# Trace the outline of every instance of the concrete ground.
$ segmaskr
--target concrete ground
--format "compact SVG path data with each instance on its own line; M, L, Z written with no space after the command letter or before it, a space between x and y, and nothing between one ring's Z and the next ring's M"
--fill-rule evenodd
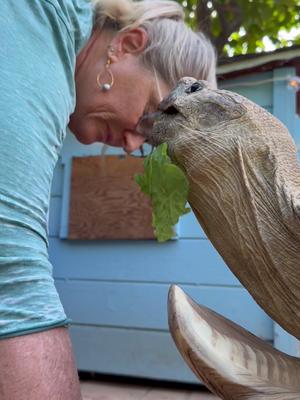
M103 382L99 381L82 381L81 384L83 400L217 400L219 398L211 394L203 388L195 389L181 389L157 387L158 386L137 385L130 383Z

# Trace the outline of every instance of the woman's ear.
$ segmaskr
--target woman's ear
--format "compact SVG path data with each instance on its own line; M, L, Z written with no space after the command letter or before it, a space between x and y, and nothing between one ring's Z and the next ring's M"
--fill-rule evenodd
M143 52L147 45L148 41L148 33L142 28L136 28L129 31L120 33L115 36L111 43L111 47L114 48L114 52L111 55L112 62L115 56L116 60L124 55L129 54L138 54Z

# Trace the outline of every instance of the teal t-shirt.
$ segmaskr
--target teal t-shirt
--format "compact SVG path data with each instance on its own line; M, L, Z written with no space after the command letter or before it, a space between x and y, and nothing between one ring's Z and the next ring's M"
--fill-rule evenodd
M63 143L69 118L75 106L75 92L74 75L76 55L90 35L92 27L92 12L90 2L85 0L1 0L0 5L0 194L0 337L14 332L31 329L58 323L66 319L54 287L52 276L52 267L48 260L47 218L51 184L55 165Z

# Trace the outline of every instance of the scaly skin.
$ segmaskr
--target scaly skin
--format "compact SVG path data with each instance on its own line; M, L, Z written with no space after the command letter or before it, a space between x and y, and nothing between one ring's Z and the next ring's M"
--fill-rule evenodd
M228 91L209 89L205 82L187 78L183 78L170 96L161 103L161 115L156 121L152 132L148 139L155 145L164 142L168 143L171 158L185 171L190 183L189 202L199 222L210 240L231 270L263 309L288 332L300 339L300 169L297 159L296 147L287 129L272 115L246 98Z

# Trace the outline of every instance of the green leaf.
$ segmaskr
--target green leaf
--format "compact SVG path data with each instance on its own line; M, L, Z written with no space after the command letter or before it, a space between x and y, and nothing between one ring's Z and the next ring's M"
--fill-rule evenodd
M256 41L262 42L263 37L266 36L270 38L276 47L298 43L298 39L294 38L283 43L280 41L279 31L283 29L289 31L293 28L300 28L300 4L299 0L216 0L212 1L206 0L177 0L180 4L184 4L188 23L192 29L198 30L204 29L207 36L211 38L220 54L226 55L237 55L245 52L249 53L254 52L258 49L265 49L264 45L255 45ZM196 6L204 7L207 11L206 19L203 22L202 14L198 12L191 14ZM248 38L239 37L239 31L240 26L244 27ZM242 44L247 41L247 50Z
M186 204L188 196L189 186L187 178L181 169L171 162L170 158L167 153L167 144L163 143L154 150L144 161L144 174L135 176L136 181L140 187L141 191L150 197L152 205L152 222L158 242L162 242L172 238L174 235L174 226L178 221L180 216L188 213L190 209L186 208Z

